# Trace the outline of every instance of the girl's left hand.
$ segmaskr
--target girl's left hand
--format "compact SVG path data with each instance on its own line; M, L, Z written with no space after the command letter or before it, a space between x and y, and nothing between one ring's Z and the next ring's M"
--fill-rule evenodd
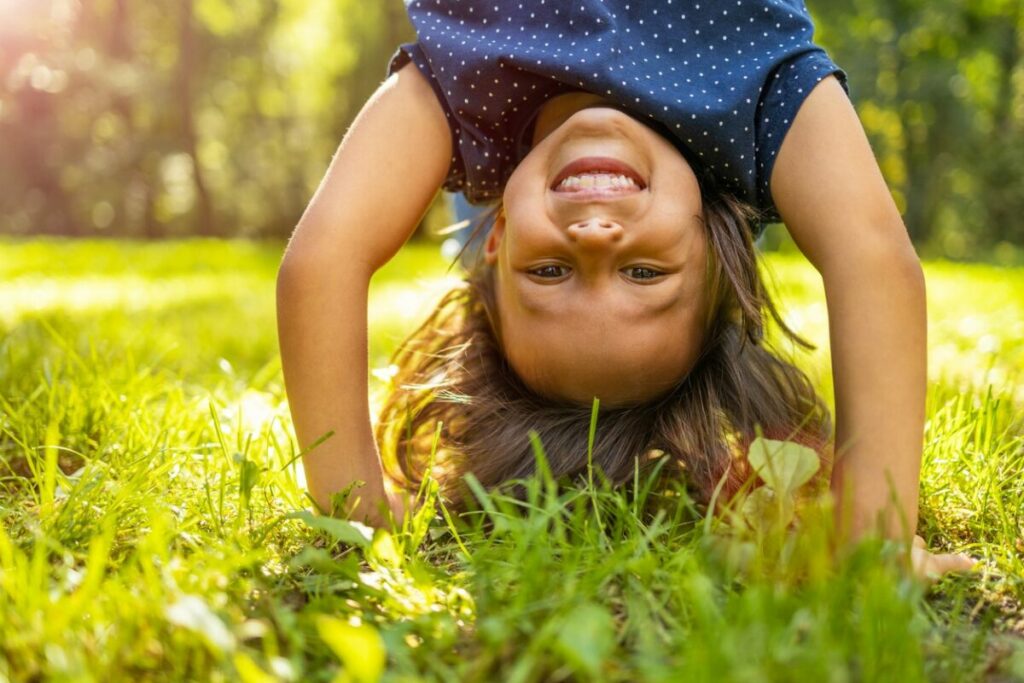
M925 541L921 536L915 535L911 550L911 557L912 569L917 577L930 581L935 581L947 572L964 571L969 571L975 566L976 560L964 554L959 553L947 554L933 554L927 549Z

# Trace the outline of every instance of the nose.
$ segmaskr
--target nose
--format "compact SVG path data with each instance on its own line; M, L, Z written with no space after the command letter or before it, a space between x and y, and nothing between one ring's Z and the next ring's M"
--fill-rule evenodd
M602 218L595 217L574 223L568 227L568 236L581 247L594 248L600 248L621 240L623 236L623 229L621 225L614 221Z

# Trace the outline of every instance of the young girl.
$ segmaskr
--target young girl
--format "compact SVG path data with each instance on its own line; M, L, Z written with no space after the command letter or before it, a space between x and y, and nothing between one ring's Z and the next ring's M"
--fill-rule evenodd
M520 3L413 0L407 8L420 40L400 47L389 67L390 75L353 122L290 243L278 278L279 330L288 397L301 447L311 448L303 458L312 497L330 511L332 496L361 481L344 512L377 523L386 507L399 516L408 502L403 491L421 478L437 420L446 425L437 473L451 498L459 499L458 477L470 470L487 485L529 473L533 464L526 433L536 429L558 474L583 469L591 401L602 401L594 459L611 478L621 480L653 450L668 453L704 497L724 475L736 483L747 474L733 457L761 426L769 436L802 440L823 451L831 433L827 412L802 373L763 347L763 320L773 309L757 276L752 243L757 221L782 217L798 246L823 276L829 312L837 415L832 483L843 533L856 537L871 530L908 539L916 527L925 392L925 312L923 272L844 88L846 75L812 41L812 23L801 0L680 1L524 0ZM370 276L399 250L442 185L476 202L501 201L469 286L450 294L398 355L400 373L377 430L395 489L387 490L367 400L366 306ZM966 567L963 556L934 556L917 547L914 558L922 572Z

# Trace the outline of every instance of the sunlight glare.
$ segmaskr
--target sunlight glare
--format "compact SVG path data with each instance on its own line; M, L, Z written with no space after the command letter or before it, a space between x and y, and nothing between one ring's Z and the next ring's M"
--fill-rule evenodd
M236 404L233 417L237 417L239 426L246 433L260 434L278 414L280 406L271 394L250 389L244 392Z
M369 311L369 321L371 326L379 322L398 320L408 323L427 317L433 305L448 291L462 282L460 278L450 275L438 278L424 278L411 285L407 283L381 286L373 289Z
M35 3L31 0L0 0L0 13L8 20L12 19L17 13L24 13L31 8Z

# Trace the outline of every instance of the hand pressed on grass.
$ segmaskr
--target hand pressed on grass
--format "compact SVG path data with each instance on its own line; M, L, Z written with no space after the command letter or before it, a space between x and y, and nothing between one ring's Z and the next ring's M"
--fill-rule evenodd
M770 440L759 436L748 448L748 462L763 484L744 495L741 503L727 514L728 520L722 528L731 543L723 544L731 561L742 567L748 566L756 553L769 553L773 541L786 543L787 535L791 543L795 524L799 526L798 498L820 467L819 457L813 450L794 442ZM921 535L915 535L910 550L910 569L914 576L932 583L948 572L970 571L977 561L962 553L931 553ZM906 547L901 541L888 540L883 543L899 550L896 556L903 555ZM816 500L812 494L806 501Z
M930 552L927 548L925 540L920 535L915 535L911 549L911 566L915 576L930 581L934 581L940 578L945 573L971 570L978 562L972 558L962 553L937 554Z

